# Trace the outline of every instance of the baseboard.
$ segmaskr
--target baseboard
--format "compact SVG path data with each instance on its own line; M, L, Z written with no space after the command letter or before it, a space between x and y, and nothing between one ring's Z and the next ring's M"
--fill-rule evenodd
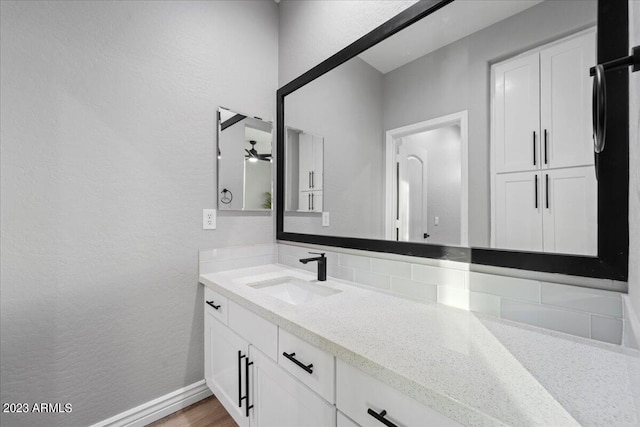
M186 387L182 388L136 407L93 425L92 427L143 427L172 413L184 408L205 398L213 394L212 393L203 379Z
M640 338L640 321L628 295L622 295L624 312L623 331L623 346L639 350Z

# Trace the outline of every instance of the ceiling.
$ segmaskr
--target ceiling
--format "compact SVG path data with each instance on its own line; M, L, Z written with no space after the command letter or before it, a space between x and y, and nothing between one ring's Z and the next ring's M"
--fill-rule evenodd
M525 10L543 1L543 0L457 0L452 3L360 54L360 58L384 74L451 43L461 39L480 30Z

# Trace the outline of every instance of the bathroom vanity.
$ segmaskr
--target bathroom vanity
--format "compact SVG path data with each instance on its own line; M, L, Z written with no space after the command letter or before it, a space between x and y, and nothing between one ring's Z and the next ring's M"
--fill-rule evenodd
M205 374L207 384L240 426L303 426L538 425L638 425L631 382L640 370L637 354L626 354L623 348L505 321L436 304L422 304L364 288L329 277L326 282L317 282L312 274L275 264L200 275L205 297Z

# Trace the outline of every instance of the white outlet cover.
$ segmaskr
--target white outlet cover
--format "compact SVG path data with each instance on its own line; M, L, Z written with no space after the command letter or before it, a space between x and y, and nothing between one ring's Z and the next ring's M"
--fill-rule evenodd
M324 227L328 227L330 224L330 216L329 212L322 212L322 226Z
M216 209L203 209L203 229L206 230L212 229L216 229L217 212Z

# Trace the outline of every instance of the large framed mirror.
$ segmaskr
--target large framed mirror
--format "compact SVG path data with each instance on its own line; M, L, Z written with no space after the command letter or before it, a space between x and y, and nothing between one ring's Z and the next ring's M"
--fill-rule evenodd
M607 72L607 148L596 156L593 152L590 66L628 54L628 14L626 2L555 0L508 1L450 0L419 2L277 91L277 240L282 240L451 260L480 264L626 281L628 264L628 70ZM311 188L312 168L301 174L302 165L314 165L314 141L320 149L320 188ZM311 199L320 200L312 210Z
M259 118L236 112L220 106L217 113L217 163L218 209L226 211L272 211L272 150L273 128L272 124Z

